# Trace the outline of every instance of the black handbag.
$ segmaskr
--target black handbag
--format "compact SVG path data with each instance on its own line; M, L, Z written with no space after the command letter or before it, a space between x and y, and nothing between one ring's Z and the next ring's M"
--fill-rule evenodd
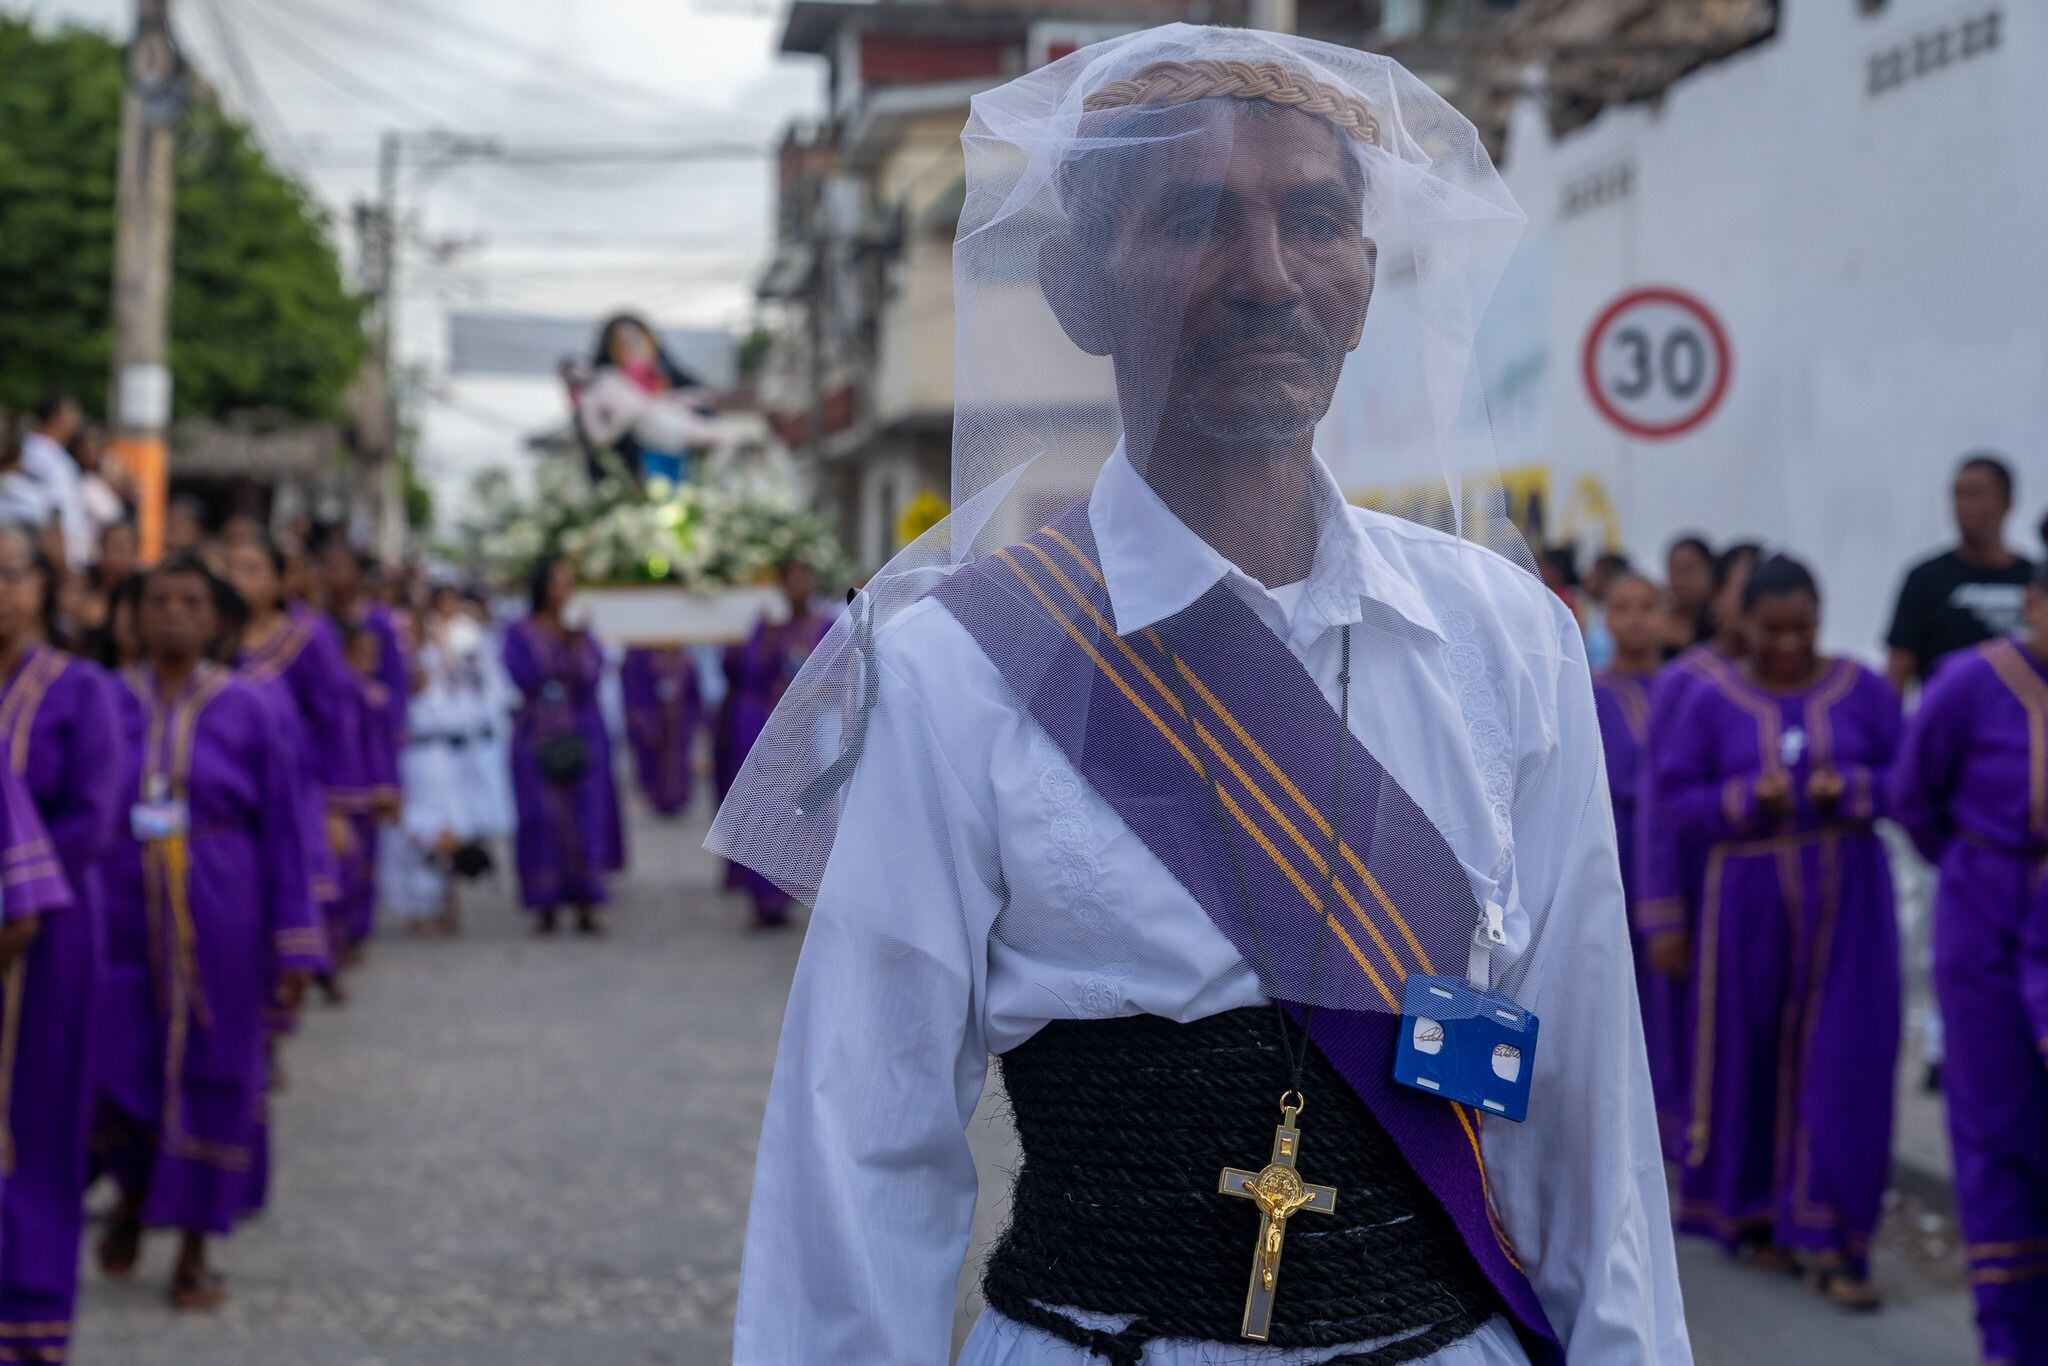
M542 739L535 748L536 760L542 776L549 783L562 786L573 784L582 778L591 765L588 746L583 736L574 732L567 732Z

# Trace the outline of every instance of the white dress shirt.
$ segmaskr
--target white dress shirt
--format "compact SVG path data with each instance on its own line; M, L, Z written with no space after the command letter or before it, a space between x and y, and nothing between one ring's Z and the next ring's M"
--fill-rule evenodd
M70 568L82 568L97 557L93 530L82 495L81 472L74 458L60 444L41 432L29 432L22 441L21 469L41 485L62 525L66 560Z
M1265 1000L1254 972L1190 894L1074 770L949 610L929 598L905 610L878 633L880 694L808 930L785 1019L753 1186L733 1351L740 1366L944 1362L977 1188L965 1130L983 1088L990 1054L1015 1048L1051 1020L1151 1014L1186 1022ZM1222 578L1250 604L1335 702L1341 625L1353 625L1353 731L1445 834L1480 893L1509 906L1509 945L1491 963L1543 1023L1528 1123L1486 1123L1482 1143L1497 1212L1575 1366L1685 1366L1689 1359L1598 728L1580 641L1568 611L1532 577L1486 552L1401 520L1347 507L1322 467L1320 540L1308 580L1272 591L1243 575L1177 520L1120 453L1103 467L1088 508L1118 632L1129 634L1181 610ZM986 1310L959 1359L970 1366L1084 1366L1086 1352ZM1160 1366L1313 1362L1338 1353L1156 1340L1145 1359ZM1526 1358L1501 1319L1426 1360L1439 1366L1504 1366Z

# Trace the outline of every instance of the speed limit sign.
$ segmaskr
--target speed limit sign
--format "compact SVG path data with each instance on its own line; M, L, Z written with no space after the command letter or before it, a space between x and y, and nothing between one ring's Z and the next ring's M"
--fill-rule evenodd
M1608 305L1594 321L1586 336L1582 358L1583 378L1592 402L1605 418L1626 433L1643 438L1672 438L1703 424L1719 404L1730 382L1732 358L1726 332L1713 312L1696 297L1671 287L1633 289Z

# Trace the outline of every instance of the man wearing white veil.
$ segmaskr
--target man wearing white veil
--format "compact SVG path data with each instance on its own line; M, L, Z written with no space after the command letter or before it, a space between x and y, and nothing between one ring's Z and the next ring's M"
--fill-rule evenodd
M733 1351L738 1363L943 1362L977 1191L965 1132L995 1054L1023 1146L1009 1227L986 1261L984 1311L959 1359L974 1366L1222 1363L1686 1363L1689 1359L1597 727L1582 646L1570 617L1525 568L1477 545L1462 485L1473 327L1520 220L1467 122L1388 59L1270 35L1175 25L1096 46L976 99L966 135L970 184L957 244L956 516L882 572L789 690L710 841L815 904L778 1052L753 1192ZM1396 1054L1453 1052L1470 1019L1402 1017L1418 988L1473 1002L1522 1032L1475 1055L1528 1110L1395 1084ZM1453 533L1349 507L1332 466L1370 471L1396 449L1440 462ZM1114 373L1113 418L1076 399L1091 363ZM819 773L820 727L843 718L841 759Z

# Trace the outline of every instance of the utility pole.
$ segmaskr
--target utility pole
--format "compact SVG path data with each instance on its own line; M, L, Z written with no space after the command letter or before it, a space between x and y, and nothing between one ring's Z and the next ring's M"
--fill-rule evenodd
M504 149L496 139L435 132L415 136L391 129L380 136L377 163L377 196L374 202L358 201L354 206L354 222L358 240L358 285L372 303L369 325L371 351L367 384L358 385L358 486L369 489L372 548L388 561L403 555L410 530L406 518L405 483L399 457L403 433L400 372L396 339L400 309L399 283L403 218L400 201L403 165L409 144L417 168L428 171L502 156Z
M1274 32L1285 33L1294 33L1297 25L1296 11L1297 7L1296 0L1251 0L1247 27Z
M355 204L354 219L358 239L360 287L371 302L369 322L370 357L366 384L357 391L357 489L369 490L372 546L380 557L393 558L403 551L403 495L397 460L399 421L395 353L399 235L399 185L404 142L402 133L387 130L379 140L377 200Z
M134 476L139 494L139 541L145 563L161 554L168 481L167 429L171 410L171 380L167 359L174 209L174 135L187 99L183 65L169 28L169 0L137 0L136 33L127 53L117 185L111 382L107 409L114 434L112 450Z
M374 545L380 558L395 559L403 552L406 533L402 472L399 465L400 421L394 339L399 304L397 290L400 243L399 183L403 141L400 132L387 130L379 139L379 169L378 240L376 292L379 303L374 345L382 389L384 438L374 485Z

